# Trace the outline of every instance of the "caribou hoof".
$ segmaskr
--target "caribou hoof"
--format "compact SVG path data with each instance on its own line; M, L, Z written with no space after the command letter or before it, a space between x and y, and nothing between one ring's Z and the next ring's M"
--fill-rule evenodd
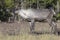
M50 33L57 35L58 35L58 32L56 31Z

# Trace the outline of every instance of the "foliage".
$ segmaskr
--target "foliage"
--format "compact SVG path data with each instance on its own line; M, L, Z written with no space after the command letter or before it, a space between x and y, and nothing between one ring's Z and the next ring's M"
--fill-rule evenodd
M8 21L9 17L12 16L9 12L8 13L4 7L1 12L0 10L0 20L3 21Z
M27 2L24 2L24 7L27 6L30 4L31 5L34 3L38 4L39 7L43 6L46 7L47 5L52 5L53 7L56 8L57 0L23 0ZM27 5L27 4L29 4ZM38 3L37 3L38 2Z
M9 17L11 16L9 8L11 8L13 6L13 2L10 0L3 0L5 1L0 0L1 4L0 2L0 20L3 21L8 21ZM7 11L7 9L8 9L8 10Z
M56 19L59 20L60 20L60 11L57 15Z
M14 6L14 1L12 0L4 0L5 4L5 6L9 8L13 6Z

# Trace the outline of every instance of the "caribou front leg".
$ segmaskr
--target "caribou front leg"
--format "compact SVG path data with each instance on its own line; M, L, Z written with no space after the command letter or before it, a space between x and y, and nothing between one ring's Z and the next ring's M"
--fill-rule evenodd
M47 21L51 27L51 33L56 34L57 34L57 25L55 21L51 19L47 19Z
M34 30L35 24L35 20L33 18L30 23L30 31L33 32Z
M51 20L49 23L49 24L51 27L51 33L56 34L57 34L57 26L56 22L55 22Z
M57 34L57 26L56 22L52 21L51 21L50 25L52 28L51 32L55 34Z

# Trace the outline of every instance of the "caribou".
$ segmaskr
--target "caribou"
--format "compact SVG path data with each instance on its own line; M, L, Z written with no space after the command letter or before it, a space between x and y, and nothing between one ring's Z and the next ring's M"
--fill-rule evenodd
M33 32L34 32L34 26L35 28L34 24L35 26L35 22L42 22L40 21L45 20L47 23L48 21L48 23L52 28L51 34L52 33L57 33L56 29L57 30L56 26L57 28L57 25L55 21L54 22L55 18L53 21L53 16L57 15L56 14L53 8L50 7L49 9L45 8L46 9L35 9L31 8L27 9L20 9L18 13L23 20L27 20L29 22L30 26L30 31Z

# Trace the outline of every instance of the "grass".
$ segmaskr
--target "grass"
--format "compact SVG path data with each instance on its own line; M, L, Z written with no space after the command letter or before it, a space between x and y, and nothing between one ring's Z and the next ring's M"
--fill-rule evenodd
M26 23L24 25L22 25L22 27L19 27L20 28L20 31L21 33L19 35L3 35L2 33L0 33L0 40L60 40L60 36L57 35L54 35L54 34L42 34L40 35L40 34L39 35L36 35L36 34L30 34L28 33L30 31L28 30L28 25L26 25ZM10 24L8 25L8 24L0 24L0 28L2 29L0 31L3 30L2 28L4 28L6 26L7 29L8 29L8 26L13 27L14 26L14 27L17 27L17 24L12 24L12 26ZM36 28L36 31L37 29L40 29L40 28L43 29L43 31L45 31L45 29L41 28L41 27L46 26L46 27L43 28L47 28L48 26L47 24L45 24L42 26L42 24L37 24L39 26ZM58 24L58 27L60 27L60 23ZM20 24L18 24L18 26L20 26ZM47 31L48 29L46 29ZM41 25L41 27L40 26ZM40 27L40 28L39 27ZM39 31L39 30L38 31Z
M14 35L16 36L9 35L11 36L7 35L0 35L0 40L60 40L60 36L55 35L51 34L53 35L49 34L44 34L40 35L30 34L21 34L19 35Z

